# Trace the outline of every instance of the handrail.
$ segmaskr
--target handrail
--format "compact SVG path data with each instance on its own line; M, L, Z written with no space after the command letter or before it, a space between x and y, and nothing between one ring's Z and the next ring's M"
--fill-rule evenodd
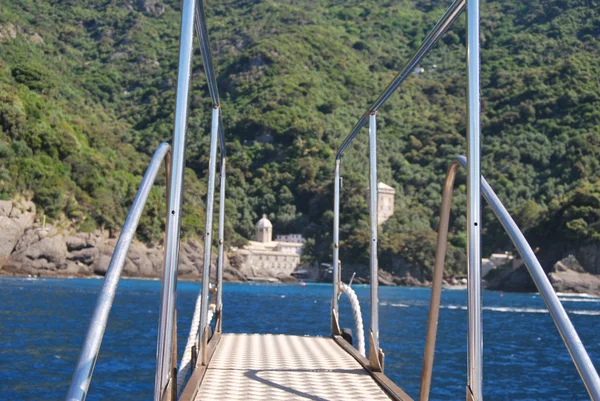
M371 311L370 322L370 335L369 358L372 368L382 371L383 367L383 354L379 346L379 315L378 307L379 303L378 292L378 259L377 255L378 245L378 229L377 176L376 117L376 112L372 112L369 116L369 213L370 235L370 307Z
M165 233L165 248L164 273L161 288L161 295L158 331L154 392L153 401L175 400L177 394L176 383L176 315L177 279L179 260L180 232L183 197L183 181L185 166L186 134L190 92L190 82L193 51L194 29L195 0L183 0L180 33L176 99L172 146L173 150L171 178L171 187L169 193L169 211Z
M194 16L196 35L198 39L208 84L208 88L213 104L213 127L216 123L218 135L220 154L220 181L219 194L220 198L218 244L217 275L217 328L220 332L222 320L222 278L224 251L224 225L226 169L226 150L221 108L217 83L213 65L203 4L203 0L197 0L198 4L195 10ZM210 261L211 248L210 233L212 226L212 206L214 198L214 193L212 197L210 188L207 203L206 228L203 280L208 280L210 276L207 265ZM214 162L215 155L211 154L209 162L209 186L214 187L214 175L215 171ZM207 324L207 305L203 304L201 316L201 325ZM204 335L204 327L199 332L199 341ZM203 283L202 292L207 289ZM215 110L219 114L215 117ZM219 119L214 122L214 118Z
M218 222L224 222L225 179L226 154L225 141L222 126L221 109L208 38L202 0L183 0L182 12L178 77L173 146L172 190L170 192L169 211L165 244L165 272L161 298L161 309L159 321L159 334L157 344L157 367L155 381L154 401L175 400L177 395L175 379L176 339L176 291L179 242L186 141L186 124L188 109L194 29L198 37L210 94L213 103L207 203L205 234L204 261L202 276L202 298L207 299L210 265L212 218L215 184L217 136L219 141L221 164L221 207ZM223 239L224 231L219 229L219 255L217 278L218 304L217 314L218 327L220 331L222 297ZM203 340L206 340L207 302L202 302L200 318L199 341L200 351L204 352Z
M219 107L220 103L219 94L211 55L205 16L203 6L203 0L198 0L198 7L196 7L194 17L196 34L199 42L205 73L207 77L208 87L209 92L214 107ZM222 120L221 116L219 114L219 137L221 153L221 158L226 157L225 142Z
M466 0L455 0L425 38L415 53L401 71L392 81L369 109L363 114L337 152L335 161L334 194L333 260L333 294L331 304L331 329L333 334L336 326L336 316L338 312L338 296L340 292L339 237L340 175L340 164L342 155L361 129L369 122L370 192L370 227L371 237L370 252L371 292L370 359L374 367L381 369L383 355L379 347L378 310L378 287L377 234L377 183L376 160L376 112L390 97L406 79L417 65L429 52L439 39L455 21L466 6Z
M221 155L221 163L219 171L220 175L219 179L220 183L219 190L219 218L217 264L217 272L216 285L217 289L216 310L216 331L221 332L222 328L222 312L223 304L222 300L224 253L224 237L225 215L226 166L226 158L222 152ZM220 123L218 127L222 127Z
M406 79L414 69L430 51L433 46L454 22L465 8L466 0L454 0L454 1L429 33L425 38L413 56L397 76L392 81L372 105L361 117L340 147L336 155L336 159L340 159L346 149L357 135L361 128L365 126L368 121L368 116L380 108Z
M166 187L168 192L169 187L171 160L170 147L169 143L161 143L155 152L146 171L125 222L114 251L101 288L88 328L82 348L66 398L67 401L82 401L86 398L103 337L128 250L135 234L140 218L163 159L165 160L167 182Z
M213 107L212 114L211 137L209 155L209 166L208 187L206 205L206 220L204 236L204 250L201 297L202 297L200 320L200 326L198 332L198 341L201 358L199 358L202 364L206 364L206 345L208 341L208 334L207 330L208 322L209 286L210 278L211 256L211 249L212 245L211 236L213 224L213 209L215 190L216 160L217 148L217 138L220 119L220 107ZM216 291L221 292L220 287ZM225 211L221 210L222 214Z
M480 53L479 0L468 0L467 5L466 44L467 84L466 101L467 99L466 149L469 162L467 168L467 204L466 217L467 225L466 229L467 245L467 298L468 320L467 343L467 400L476 401L483 401L483 337L481 271L481 181L480 119Z
M577 333L543 269L526 239L502 203L486 180L481 175L481 186L483 195L514 244L531 276L552 317L591 399L595 401L600 401L600 379ZM445 255L452 195L456 173L459 166L467 167L467 159L463 156L458 156L449 167L444 185L433 276L427 333L421 382L420 401L427 401L429 396L436 339Z
M205 72L207 79L209 92L214 106L220 104L218 89L213 66L208 37L208 33L202 0L197 0L197 6L195 9L194 17L196 34L200 44L201 54L203 60Z

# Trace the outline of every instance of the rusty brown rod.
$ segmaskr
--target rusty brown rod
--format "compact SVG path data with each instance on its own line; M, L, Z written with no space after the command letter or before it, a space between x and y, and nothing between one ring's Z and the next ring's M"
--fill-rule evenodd
M432 284L425 349L421 380L421 385L419 401L428 401L430 392L435 348L436 340L443 275L447 245L447 240L451 205L454 183L457 170L459 166L459 161L454 161L450 166L447 172L443 191L439 225Z

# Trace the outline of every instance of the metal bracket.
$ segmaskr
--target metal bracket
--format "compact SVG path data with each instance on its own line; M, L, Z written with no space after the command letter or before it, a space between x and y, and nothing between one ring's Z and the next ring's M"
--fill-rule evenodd
M203 366L207 366L207 347L209 331L208 326L204 328L203 342L201 352L202 350L202 357L201 361Z
M342 334L339 324L339 321L338 316L335 310L333 308L332 310L332 320L331 324L332 334L334 336L341 336Z
M163 401L171 401L170 398L172 397L172 393L171 388L172 380L170 377L168 380L164 391L160 397L160 400Z
M193 345L191 349L191 365L192 369L195 369L197 363L198 357L198 351L196 345Z
M177 371L178 373L177 364L177 312L176 308L174 312L173 331L172 353L171 364L172 362L171 371L171 376L167 388L167 392L170 396L169 401L176 401L177 399L178 388L177 387Z
M352 287L351 286L356 275L356 272L353 272L353 273L350 280L348 284L348 287Z
M177 382L177 367L172 368L172 375L173 379L169 381L171 385L170 390L170 400L175 401L177 400L178 391Z
M469 386L467 384L466 389L466 400L469 401L475 401L475 398Z
M341 275L340 273L340 278L338 282L339 284L338 290L338 294L337 298L338 300L340 299L343 292L342 287ZM347 286L349 288L350 288L355 277L356 273L354 271L353 274ZM341 267L340 270L341 272Z
M221 333L222 331L222 309L219 309L215 311L215 332L217 332Z
M374 346L374 339L373 334L374 333L370 332L369 339L369 358L370 366L373 371L379 372L383 372L384 368L384 354L381 348L376 350Z

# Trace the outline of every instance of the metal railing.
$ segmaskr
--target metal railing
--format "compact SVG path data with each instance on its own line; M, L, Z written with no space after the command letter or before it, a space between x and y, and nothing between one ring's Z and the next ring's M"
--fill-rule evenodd
M553 319L580 376L592 400L600 401L600 379L577 333L543 269L526 239L502 203L484 177L480 176L480 181L483 195L514 244L531 276ZM444 265L445 260L451 203L456 173L459 166L468 167L467 158L459 155L451 164L446 175L443 191L434 268L432 280L432 292L431 296L423 366L419 401L428 401L429 397L437 331ZM468 306L470 316L472 312L471 305ZM472 291L470 285L467 290Z
M217 308L216 312L217 330L221 329L222 303L222 276L223 262L226 165L226 153L218 91L210 50L202 0L183 0L182 10L179 60L173 146L173 162L169 208L165 246L165 276L161 296L161 306L157 347L157 365L155 381L154 401L161 401L167 398L175 401L178 389L173 390L176 374L175 331L177 269L179 257L179 241L182 205L183 175L185 164L185 155L186 133L194 34L195 29L198 38L210 95L213 104L212 113L208 186L202 279L200 325L198 332L198 350L200 355L205 355L207 336L207 325L212 236L215 188L217 137L219 140L221 161L219 227L217 277ZM205 363L204 357L200 362Z
M445 12L423 41L415 53L401 71L392 81L369 109L362 115L338 150L336 155L334 177L334 216L333 239L333 294L331 304L331 332L336 333L339 309L338 304L338 298L340 293L339 230L340 196L341 178L340 173L342 156L362 128L369 122L369 184L370 258L370 295L371 309L369 358L373 369L381 370L383 365L383 353L379 346L378 287L378 262L377 255L378 233L377 200L376 114L379 109L391 96L408 77L413 70L424 58L466 7L467 0L455 0ZM468 63L469 71L477 69L469 75L477 78L469 81L469 92L473 101L477 106L470 108L470 120L477 123L470 128L470 137L469 142L474 152L479 152L479 110L478 105L479 99L479 57L477 52L472 52ZM469 29L469 36L478 47L479 35ZM478 211L478 202L472 195L470 204L474 206L473 211ZM469 0L469 4L478 10L479 5L478 0ZM471 237L478 240L475 249L479 246L478 231ZM469 187L470 193L478 193L478 189ZM475 341L482 341L479 336ZM475 15L478 21L478 11ZM479 358L476 354L474 359Z
M351 143L362 128L367 124L369 115L373 112L377 112L381 106L383 106L391 96L410 75L414 70L416 66L420 63L442 36L452 25L466 7L466 0L455 0L445 12L425 38L417 50L402 70L391 82L373 104L360 118L342 144L337 152L336 159L340 159L346 149Z
M205 349L206 340L211 253L211 238L215 189L217 138L220 146L220 197L217 278L217 330L221 330L222 302L222 291L226 166L226 153L218 91L210 50L202 1L184 0L182 11L177 91L173 143L172 164L169 144L162 144L155 154L137 195L118 242L93 316L67 398L68 401L85 399L94 366L128 247L132 239L144 205L161 160L168 154L167 183L167 219L165 241L164 277L162 283L157 348L157 358L154 395L154 401L175 400L177 395L175 379L177 367L176 336L176 294L183 192L183 174L185 166L186 123L188 115L194 29L198 38L211 99L213 104L211 131L208 190L205 235L204 262L202 274L202 305L198 343L200 353Z
M213 213L216 167L217 137L219 141L220 155L220 189L217 272L217 280L216 287L217 295L216 310L217 330L221 331L222 317L222 276L224 252L224 227L226 168L226 151L219 94L211 54L205 15L202 0L198 0L198 5L195 11L195 26L207 79L209 92L213 105L211 132L207 204L205 232L204 256L202 288L202 298L200 324L200 328L198 332L198 348L202 354L201 363L206 365L205 350L207 341L209 292L210 271L212 243L211 238L213 223Z
M85 400L89 387L113 302L120 278L129 248L134 236L142 213L162 162L165 161L167 195L170 188L170 171L171 165L170 144L162 143L155 152L146 171L127 217L110 262L94 309L66 399L68 401L80 401Z
M217 278L217 330L221 330L222 302L222 291L226 166L226 153L218 91L211 56L202 2L196 8L196 0L184 0L181 26L178 79L174 129L172 163L169 144L164 143L158 148L145 175L118 242L101 291L67 397L68 401L85 399L102 338L127 251L133 237L142 210L162 159L168 154L167 183L167 220L165 238L164 278L162 283L157 348L157 364L155 380L154 401L175 400L177 393L176 382L176 294L183 192L183 175L185 164L186 127L189 99L194 28L197 34L213 106L212 117L204 257L202 277L202 304L198 344L200 352L204 351L206 340L211 253L211 238L215 189L217 137L220 145L220 197Z
M222 276L224 252L224 221L226 172L226 150L219 96L218 87L211 54L205 15L202 0L200 0L196 9L195 16L195 26L197 38L198 39L205 72L207 78L209 94L213 104L213 108L219 108L218 125L218 129L220 157L220 195L218 246L217 273L217 305L216 312L218 323L217 331L221 329L222 305Z
M185 163L185 146L191 70L195 6L195 0L184 0L182 6L182 13L175 116L174 123L173 148L173 158L171 176L171 186L169 200L169 210L166 228L165 249L164 279L161 290L161 305L159 318L154 395L154 401L162 401L176 396L177 390L173 391L176 383L176 355L174 355L176 336L175 332L176 318L176 293L179 252L180 229L183 195L183 178Z

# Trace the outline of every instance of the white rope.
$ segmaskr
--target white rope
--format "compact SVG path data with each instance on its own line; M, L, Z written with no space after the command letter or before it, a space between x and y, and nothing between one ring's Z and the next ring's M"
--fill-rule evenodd
M196 343L200 321L200 317L202 298L200 293L197 299L191 324L190 332L188 338L177 375L177 385L178 391L182 389L182 386L186 378L191 365L192 349ZM210 323L214 315L217 306L213 303L210 303L208 307L207 322Z
M359 301L357 296L353 289L348 285L341 283L340 288L348 297L351 305L354 317L355 326L356 330L357 348L360 354L364 356L366 355L365 350L365 343L363 321Z

